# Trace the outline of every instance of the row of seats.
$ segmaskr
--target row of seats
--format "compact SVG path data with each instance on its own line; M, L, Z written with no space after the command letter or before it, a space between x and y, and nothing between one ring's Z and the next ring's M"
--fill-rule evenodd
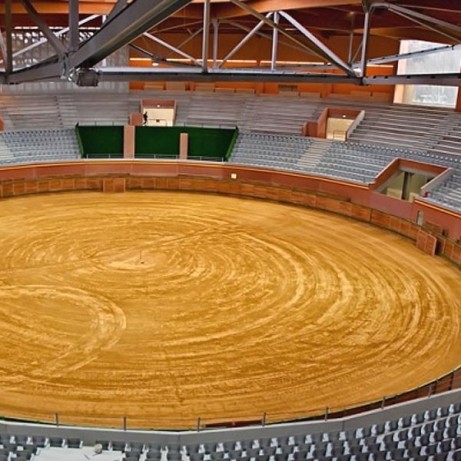
M320 141L302 137L267 134L241 133L234 149L231 161L235 163L244 164L309 173L313 173L319 176L331 177L348 181L367 184L373 182L375 177L391 162L396 158L404 158L438 165L455 169L456 173L450 180L436 188L428 199L441 205L461 211L461 183L458 179L461 174L461 155L423 151L398 147L394 148L366 143L329 141Z
M105 451L120 452L124 459L135 461L213 461L235 460L260 461L292 461L316 459L325 461L379 460L408 460L415 459L454 460L461 459L461 402L456 402L449 405L366 426L348 430L321 432L300 431L296 424L292 428L292 434L251 437L235 437L231 441L225 431L221 434L228 440L209 442L201 441L199 432L194 443L181 441L181 434L171 437L171 442L157 441L154 434L150 442L137 442L128 440L95 440L94 447L96 452ZM85 447L84 439L72 437L0 434L0 458L26 460L40 459L40 450L67 449L79 450Z
M80 157L80 151L76 134L74 129L39 129L37 130L25 130L0 133L0 162L7 165L9 164L53 161L70 160L75 159Z
M461 209L461 182L457 179L461 173L461 155L418 151L402 148L392 148L354 142L339 142L335 141L319 143L310 138L290 135L276 135L272 133L257 133L241 132L233 151L232 162L293 171L312 173L321 176L332 177L358 183L371 183L383 168L395 158L399 157L428 162L453 168L458 172L451 179L434 190L428 200L443 206L457 210ZM76 135L74 129L40 129L0 133L0 162L4 164L27 163L68 160L79 158L80 154Z

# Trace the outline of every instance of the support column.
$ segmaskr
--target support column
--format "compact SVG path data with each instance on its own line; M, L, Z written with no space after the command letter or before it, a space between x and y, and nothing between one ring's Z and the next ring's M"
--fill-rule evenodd
M202 49L202 72L208 72L208 48L209 44L210 22L210 0L204 0L203 5L203 26Z
M5 70L7 78L13 69L13 59L12 33L13 29L12 28L12 17L11 4L11 0L5 0L5 12L6 34L6 56L4 56Z
M362 42L361 67L361 76L362 78L367 76L367 62L368 48L368 44L370 29L370 12L366 10L365 14L363 34Z
M411 180L413 176L413 174L408 172L404 172L404 175L402 189L402 193L401 198L404 200L408 200L410 195L411 187Z
M276 26L273 30L272 47L271 66L271 70L274 71L276 70L277 59L278 43L278 29ZM279 25L279 18L280 16L278 12L276 12L278 11L274 12L274 19L273 17L274 24Z
M355 13L351 13L351 28L349 36L349 43L348 56L348 60L347 62L351 67L353 63L353 55L352 57L353 49L354 34L355 18Z
M457 112L461 112L461 87L458 87L458 91L456 103L455 110Z
M79 44L79 0L69 0L69 22L70 40L69 47L70 51L77 51Z
M182 160L187 160L188 156L189 137L188 133L180 133L180 135L179 158Z
M123 151L124 157L126 159L131 159L135 158L135 126L131 125L125 125L124 128Z
M219 21L218 19L214 19L212 20L213 28L213 69L217 69L218 67L217 63L218 57L219 34Z

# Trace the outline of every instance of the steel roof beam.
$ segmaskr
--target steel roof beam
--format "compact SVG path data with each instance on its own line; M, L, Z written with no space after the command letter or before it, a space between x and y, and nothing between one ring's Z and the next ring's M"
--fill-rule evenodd
M283 17L298 30L311 42L316 46L327 59L330 62L336 67L344 71L347 75L351 76L355 76L353 69L347 64L338 56L309 31L290 15L284 11L280 11L279 14Z
M63 64L54 60L49 60L31 67L15 71L8 75L8 83L17 84L31 81L54 80L60 79L63 72Z
M146 50L139 46L134 44L130 44L129 47L146 57L154 61L152 62L165 64L171 66L172 62L162 57L160 57L156 55L151 52ZM186 68L188 68L193 67L193 66L189 64L183 63L174 62L175 66L182 66Z
M363 34L361 46L360 77L366 77L367 63L368 47L370 31L370 23L372 11L365 11L364 25Z
M124 9L127 5L127 0L117 0L117 2L113 7L109 14L107 16L107 21L110 21Z
M73 68L80 67L85 67L90 68L118 49L128 44L136 38L191 2L193 0L135 0L125 8L109 22L106 22L96 34L86 42L81 45L79 50L69 56L69 66Z
M135 80L158 81L189 81L191 80L199 82L232 81L258 82L262 81L269 82L296 82L300 83L304 82L321 83L342 83L361 84L361 78L335 74L296 73L270 70L264 71L261 70L253 71L246 69L240 71L231 69L221 70L210 69L205 73L199 68L192 68L188 69L180 68L168 68L148 70L144 68L97 68L100 77L100 81L124 81Z
M47 39L43 38L36 42L32 43L32 44L21 49L13 53L13 58L14 58L23 54L29 51L46 43L47 43ZM98 15L92 15L79 21L79 26L80 26L95 19L99 17ZM69 27L65 27L54 34L58 37L59 37L63 35L69 31Z
M426 85L449 86L461 86L461 73L449 73L445 74L418 74L406 75L384 76L379 76L367 77L362 80L365 85L398 85L396 84L405 85Z
M203 27L201 27L194 32L187 38L179 44L176 48L179 49L183 48L185 45L191 41L197 36L202 33Z
M276 70L277 59L278 45L278 29L274 27L273 32L272 42L271 61L271 70L274 71ZM279 25L280 14L277 10L275 13L274 11L274 24Z
M264 21L262 19L256 26L251 29L245 37L241 40L239 42L223 59L221 63L220 63L218 67L220 68L224 66L227 61L247 43L262 27L264 25ZM269 19L272 15L274 13L270 12L264 17Z
M37 26L47 39L56 52L59 57L63 58L66 52L66 49L64 45L49 28L42 16L38 13L32 4L29 0L21 0L22 3L28 14Z
M421 84L426 85L461 86L461 73L435 74L397 75L392 76L354 77L329 73L310 73L283 71L237 69L223 69L219 70L209 69L207 73L196 67L186 68L182 67L149 69L143 68L116 67L112 68L96 68L101 81L126 81L135 80L158 81L182 81L213 82L217 81L250 82L307 83L346 83L358 85L394 85L398 84L409 85Z
M461 26L450 23L415 11L398 5L390 4L389 6L389 10L394 12L403 14L422 21L434 24L435 26L451 30L456 34L461 34Z
M203 0L203 23L202 46L202 68L203 72L208 72L208 55L209 47L210 25L211 21L210 20L210 0Z
M11 0L5 0L5 11L6 33L6 49L4 57L5 61L5 73L7 79L9 75L13 70L13 57L12 34L12 21Z
M69 29L70 33L69 42L69 50L74 51L78 49L79 44L80 40L79 33L79 0L69 0Z
M279 36L278 41L279 44L291 49L298 51L305 52L304 48L301 48L300 46L288 41L280 39ZM236 28L244 31L248 33L251 29L235 21L225 20L220 23L225 23L231 25ZM271 41L273 40L273 36L267 34L262 32L258 32L254 34L260 37Z
M399 54L390 55L377 58L373 58L368 60L368 64L384 64L398 61L404 59L410 59L419 57L425 55L432 54L436 54L441 52L459 50L461 46L461 44L456 45L447 45L428 49L417 51Z
M199 67L200 63L197 59L174 46L155 36L147 32L146 31L143 35L143 36L157 43L171 51L189 60Z
M422 26L438 33L452 40L459 41L461 34L461 26L418 12L408 8L386 2L375 2L371 4L371 10L379 8L381 9L385 9L405 18ZM447 30L453 32L448 34Z
M279 32L302 48L306 52L310 54L315 55L323 59L327 59L321 52L314 49L308 46L281 27L277 25L271 20L267 18L262 14L257 11L248 4L243 2L239 0L228 0L232 3L238 6L245 11L271 27L272 28L277 28Z

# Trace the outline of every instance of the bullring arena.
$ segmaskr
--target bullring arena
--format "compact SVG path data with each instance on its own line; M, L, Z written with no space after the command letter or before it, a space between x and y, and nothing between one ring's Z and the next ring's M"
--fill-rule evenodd
M153 191L110 194L91 192L40 195L12 198L0 202L0 213L2 326L0 406L4 414L35 420L53 421L58 412L61 422L118 426L123 416L131 428L191 428L200 416L204 423L260 419L264 412L268 422L295 419L374 401L425 384L459 366L461 347L461 287L458 270L446 261L425 255L406 239L369 225L318 211L270 202L212 195Z
M0 461L337 461L461 461L461 8L458 0L148 0L4 0L0 12Z

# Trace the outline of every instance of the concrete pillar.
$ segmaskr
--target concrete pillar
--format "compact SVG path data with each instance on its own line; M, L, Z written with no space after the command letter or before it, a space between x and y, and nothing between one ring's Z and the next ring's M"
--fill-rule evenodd
M455 110L457 112L461 112L461 87L458 87L458 91L456 103Z
M124 137L123 144L124 142L123 150L124 158L131 159L135 157L135 126L131 125L124 125Z
M179 154L180 152L179 158L183 160L187 160L188 156L188 140L189 136L188 133L180 133L180 139Z
M143 125L143 117L142 113L131 113L129 117L129 123L130 125L141 126Z

